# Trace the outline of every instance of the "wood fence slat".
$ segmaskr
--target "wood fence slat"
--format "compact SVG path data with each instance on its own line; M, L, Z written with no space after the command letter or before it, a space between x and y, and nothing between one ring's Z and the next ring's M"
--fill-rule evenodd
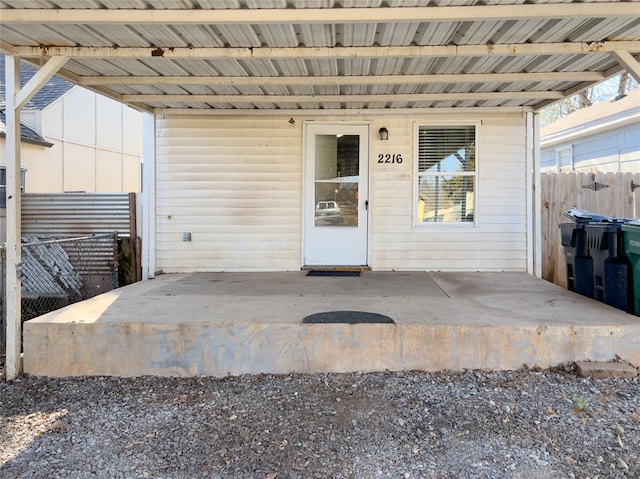
M561 244L561 235L558 225L563 221L564 217L562 216L563 208L566 204L567 192L566 190L571 188L575 175L571 174L570 176L566 176L566 185L561 184L559 175L554 175L554 181L553 179L554 191L552 192L554 200L552 223L549 227L553 229L553 243L550 247L554 255L554 265L555 269L554 274L555 281L560 285L566 288L567 284L566 269L566 265Z
M540 175L544 178L541 183L542 199L542 203L545 213L541 218L544 235L542 239L543 243L542 248L544 253L542 262L543 276L551 281L555 281L555 262L553 258L553 253L551 246L553 243L553 232L551 226L552 222L554 204L555 200L552 194L545 195L545 191L555 191L554 185L555 181L555 176L551 175Z

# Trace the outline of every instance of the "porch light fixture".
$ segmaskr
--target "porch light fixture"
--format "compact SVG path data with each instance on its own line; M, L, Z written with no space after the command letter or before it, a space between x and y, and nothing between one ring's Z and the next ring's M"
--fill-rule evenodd
M384 141L388 140L388 130L384 127L383 127L379 129L379 134L380 140Z

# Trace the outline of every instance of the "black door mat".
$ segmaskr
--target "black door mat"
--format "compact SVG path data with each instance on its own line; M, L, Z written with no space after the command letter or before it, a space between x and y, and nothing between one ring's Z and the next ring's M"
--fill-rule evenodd
M316 270L312 270L307 272L306 276L319 277L359 277L361 272L359 271L330 271Z
M382 324L396 324L390 317L381 314L358 311L332 311L330 312L326 312L318 313L308 316L303 319L303 323L312 324L342 323L347 324L369 324L373 323Z

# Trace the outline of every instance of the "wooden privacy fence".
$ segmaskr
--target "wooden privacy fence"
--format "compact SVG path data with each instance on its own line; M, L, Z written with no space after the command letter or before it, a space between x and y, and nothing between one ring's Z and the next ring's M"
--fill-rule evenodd
M561 241L559 223L570 221L563 216L564 212L574 209L585 210L600 214L622 218L640 218L640 173L543 173L541 177L542 214L542 274L544 279L566 288L567 284L565 259ZM633 185L639 185L636 189Z

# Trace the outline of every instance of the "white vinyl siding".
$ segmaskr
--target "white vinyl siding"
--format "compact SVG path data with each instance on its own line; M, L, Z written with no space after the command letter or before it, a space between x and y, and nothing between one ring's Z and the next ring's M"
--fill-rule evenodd
M381 270L476 271L526 270L526 228L527 224L526 201L525 119L521 115L474 117L439 115L435 118L392 117L383 121L389 132L389 141L382 145L373 141L372 154L374 158L382 146L384 152L401 151L405 160L401 165L391 168L373 163L371 193L372 207L370 253L372 268ZM478 128L478 173L476 223L475 228L440 225L436 228L414 228L413 183L414 179L413 152L412 146L415 139L413 127L414 121L419 124L457 122L481 123Z
M188 271L255 271L292 270L300 268L302 183L302 123L292 126L285 119L236 119L201 117L175 117L171 119L158 119L157 153L157 267L165 272ZM184 232L192 233L192 242L182 242Z
M319 117L320 122L370 122L369 265L375 270L481 270L485 271L526 270L526 200L525 121L522 115L489 115L471 118L465 115L446 115L439 113L435 119L412 115ZM157 120L157 268L166 272L212 271L266 271L299 269L302 265L302 208L303 122L314 118L294 117L295 123L289 124L289 117L229 117L164 115ZM435 231L414 229L414 124L434 124L442 122L478 124L479 145L476 224L463 229L443 226ZM379 154L401 154L402 164L376 163ZM377 133L382 126L389 130L389 139L381 142ZM181 241L185 232L192 233L192 242Z

